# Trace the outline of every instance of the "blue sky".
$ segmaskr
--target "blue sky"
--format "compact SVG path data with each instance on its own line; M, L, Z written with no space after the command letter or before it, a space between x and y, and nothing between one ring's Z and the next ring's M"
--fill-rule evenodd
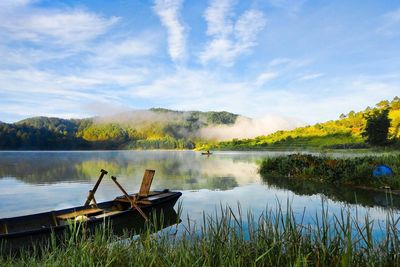
M78 118L107 114L129 109L140 109L159 107L182 110L224 110L256 118L273 117L297 122L310 123L338 118L340 113L372 106L382 99L391 99L400 93L400 1L367 1L239 0L158 0L154 1L122 0L61 1L53 0L0 0L0 121L12 122L37 115Z

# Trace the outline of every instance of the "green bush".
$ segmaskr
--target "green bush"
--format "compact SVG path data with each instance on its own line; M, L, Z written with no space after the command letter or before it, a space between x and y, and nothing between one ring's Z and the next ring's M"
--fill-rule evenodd
M400 177L399 173L400 159L400 155L394 156L381 156L379 157L369 156L350 158L334 158L323 156L318 156L303 154L294 154L290 155L264 159L260 168L260 174L271 176L282 176L297 179L305 179L330 183L375 186L373 187L389 186L393 189L400 189ZM390 166L394 172L393 176L378 178L371 175L378 164L384 164Z

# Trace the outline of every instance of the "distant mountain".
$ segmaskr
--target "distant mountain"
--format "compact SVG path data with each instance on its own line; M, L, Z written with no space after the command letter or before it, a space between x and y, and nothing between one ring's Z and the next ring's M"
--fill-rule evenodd
M248 139L234 139L230 141L219 142L206 139L201 133L207 132L211 129L231 129L231 127L218 127L236 124L239 115L223 111L221 112L179 111L157 108L146 110L125 112L110 116L81 119L67 119L43 117L36 117L25 119L15 123L0 123L0 150L65 150L80 149L84 150L99 149L195 149L250 150L312 148L364 148L368 146L361 134L366 125L365 115L380 109L388 109L391 122L389 137L392 144L400 144L400 98L396 97L391 101L382 101L373 108L368 107L363 111L357 112L351 111L347 114L341 114L339 119L286 131L278 131L269 135Z
M154 108L149 110L124 112L112 116L81 119L67 119L43 117L28 118L12 124L0 123L0 149L58 150L63 149L194 149L196 141L200 138L197 134L201 128L216 125L229 125L235 123L238 115L223 111L221 112L177 111L160 108Z
M347 114L341 114L338 120L329 121L324 123L318 123L311 126L301 127L288 131L278 131L269 135L248 139L235 139L228 141L206 146L203 148L211 149L234 150L256 150L275 149L279 150L283 149L322 148L364 148L369 147L366 143L361 133L365 127L366 120L365 116L374 111L382 109L389 109L389 117L391 120L391 125L389 129L389 137L392 144L400 145L400 98L396 97L391 101L383 100L377 104L374 108L368 107L363 111L357 112L351 111Z

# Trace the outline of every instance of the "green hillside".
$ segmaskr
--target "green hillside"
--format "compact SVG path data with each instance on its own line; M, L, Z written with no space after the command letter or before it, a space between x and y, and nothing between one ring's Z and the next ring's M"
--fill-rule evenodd
M351 111L347 114L341 114L338 120L329 121L324 123L320 123L310 126L302 127L289 131L279 131L266 136L261 136L250 139L234 139L230 141L222 142L213 145L205 146L205 148L225 150L259 150L268 149L325 148L366 148L370 147L366 142L362 134L365 128L366 122L366 118L370 114L378 113L387 109L391 120L389 131L389 139L388 146L398 145L400 137L400 98L396 97L391 101L384 100L380 102L373 108L368 107L363 111L357 112Z
M67 119L43 117L30 118L14 123L0 123L0 150L60 150L81 149L85 150L96 149L195 149L244 150L329 148L366 148L370 147L362 133L365 129L368 116L387 110L390 121L390 125L387 146L398 146L400 142L400 98L396 97L391 101L382 101L373 108L368 107L364 110L359 112L351 111L347 114L341 114L339 119L304 127L297 128L290 131L279 131L269 135L248 139L237 139L221 142L204 140L199 135L201 129L209 126L228 125L234 124L238 115L226 112L177 111L159 108L149 110L125 112L109 117L99 117L83 119Z
M12 124L0 123L0 149L7 150L27 149L31 150L58 149L193 149L197 140L198 129L212 125L233 124L238 115L226 112L208 112L190 111L184 112L158 108L144 111L135 111L118 114L113 117L81 119L66 119L42 117L29 118Z

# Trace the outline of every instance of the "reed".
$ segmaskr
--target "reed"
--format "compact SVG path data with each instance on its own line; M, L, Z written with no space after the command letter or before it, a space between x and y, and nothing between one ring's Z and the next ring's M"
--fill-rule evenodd
M268 209L256 218L251 212L244 212L238 204L238 208L222 207L212 215L203 214L203 219L201 223L194 224L190 218L186 218L184 224L179 226L179 232L175 227L154 234L151 228L156 226L149 226L145 232L134 238L120 237L110 234L106 226L90 238L79 238L78 230L59 244L54 240L45 246L37 247L32 251L23 253L19 256L1 255L0 266L399 266L400 259L399 219L394 210L388 211L385 225L379 225L368 216L361 218L353 215L345 207L337 216L332 216L325 204L321 212L314 217L314 224L304 224L304 216L296 217L289 204L285 209L279 204L274 210ZM384 235L373 235L377 231L383 231Z
M365 156L349 158L336 158L325 156L317 156L305 154L292 154L292 155L267 158L262 161L260 169L260 173L265 177L285 177L297 179L311 180L326 183L346 184L353 185L368 186L377 188L389 186L392 189L400 189L400 155L370 156ZM394 175L385 177L373 177L372 172L378 164L384 164L389 166L394 170Z

